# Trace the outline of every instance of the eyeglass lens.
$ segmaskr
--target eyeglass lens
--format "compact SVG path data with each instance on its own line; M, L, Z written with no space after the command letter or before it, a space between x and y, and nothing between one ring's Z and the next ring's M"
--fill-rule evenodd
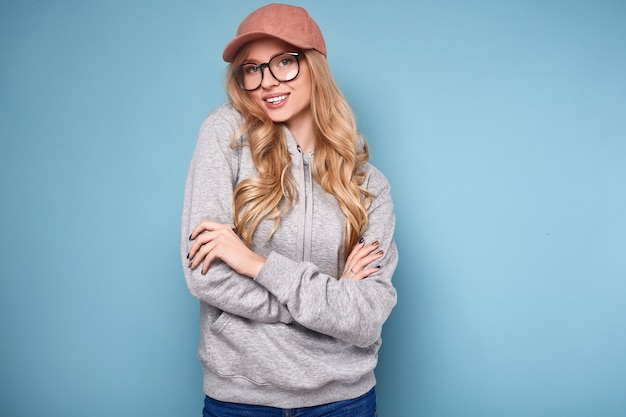
M258 64L247 63L242 65L237 73L237 79L241 87L245 90L250 91L255 90L260 87L264 76L263 71L264 67L268 67L271 74L278 82L285 82L293 80L299 73L298 53L286 53L272 57L268 63Z

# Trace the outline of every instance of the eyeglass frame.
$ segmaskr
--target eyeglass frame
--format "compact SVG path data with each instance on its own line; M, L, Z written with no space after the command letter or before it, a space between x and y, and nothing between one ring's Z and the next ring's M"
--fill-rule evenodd
M271 57L268 61L264 63L258 64L251 62L246 62L241 64L234 73L235 78L240 88L245 91L249 92L258 90L261 86L263 82L265 73L264 68L268 68L269 72L274 79L279 82L287 82L292 81L298 77L300 72L300 57L304 56L304 52L281 52ZM297 67L297 71L296 75L292 78L288 80L281 80L276 77L272 71L269 63L275 58L282 56L283 55L288 55L292 56L296 59ZM260 71L261 77L259 84L256 88L252 89L247 89L242 85L243 83L239 75L242 74L241 77L243 77L243 65L254 65L258 67Z

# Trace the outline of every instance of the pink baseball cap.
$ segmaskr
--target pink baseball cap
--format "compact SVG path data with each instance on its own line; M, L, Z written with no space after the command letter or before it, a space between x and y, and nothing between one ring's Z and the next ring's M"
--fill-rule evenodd
M301 49L314 49L326 56L326 46L320 29L304 8L290 5L273 3L262 7L252 12L242 21L237 30L236 36L226 46L223 53L223 59L227 62L232 62L238 50L247 43L256 40L269 37L279 39Z

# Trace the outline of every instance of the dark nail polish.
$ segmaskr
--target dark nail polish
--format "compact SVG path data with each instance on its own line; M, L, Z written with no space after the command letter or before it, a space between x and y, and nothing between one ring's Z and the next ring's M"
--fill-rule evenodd
M382 266L378 265L374 268L380 269L381 267Z
M187 259L189 259L189 252L187 255Z
M358 242L359 244L364 242L364 238L362 237L361 237Z
M189 240L192 240L192 234L189 235Z

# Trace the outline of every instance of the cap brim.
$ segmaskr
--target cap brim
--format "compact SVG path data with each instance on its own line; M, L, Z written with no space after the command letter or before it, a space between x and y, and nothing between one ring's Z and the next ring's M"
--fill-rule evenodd
M253 41L266 38L273 38L281 40L294 46L301 49L315 49L313 46L300 40L284 36L278 36L274 34L269 34L265 32L250 32L236 37L227 44L223 52L223 60L229 63L233 61L235 56L239 50L246 44Z

